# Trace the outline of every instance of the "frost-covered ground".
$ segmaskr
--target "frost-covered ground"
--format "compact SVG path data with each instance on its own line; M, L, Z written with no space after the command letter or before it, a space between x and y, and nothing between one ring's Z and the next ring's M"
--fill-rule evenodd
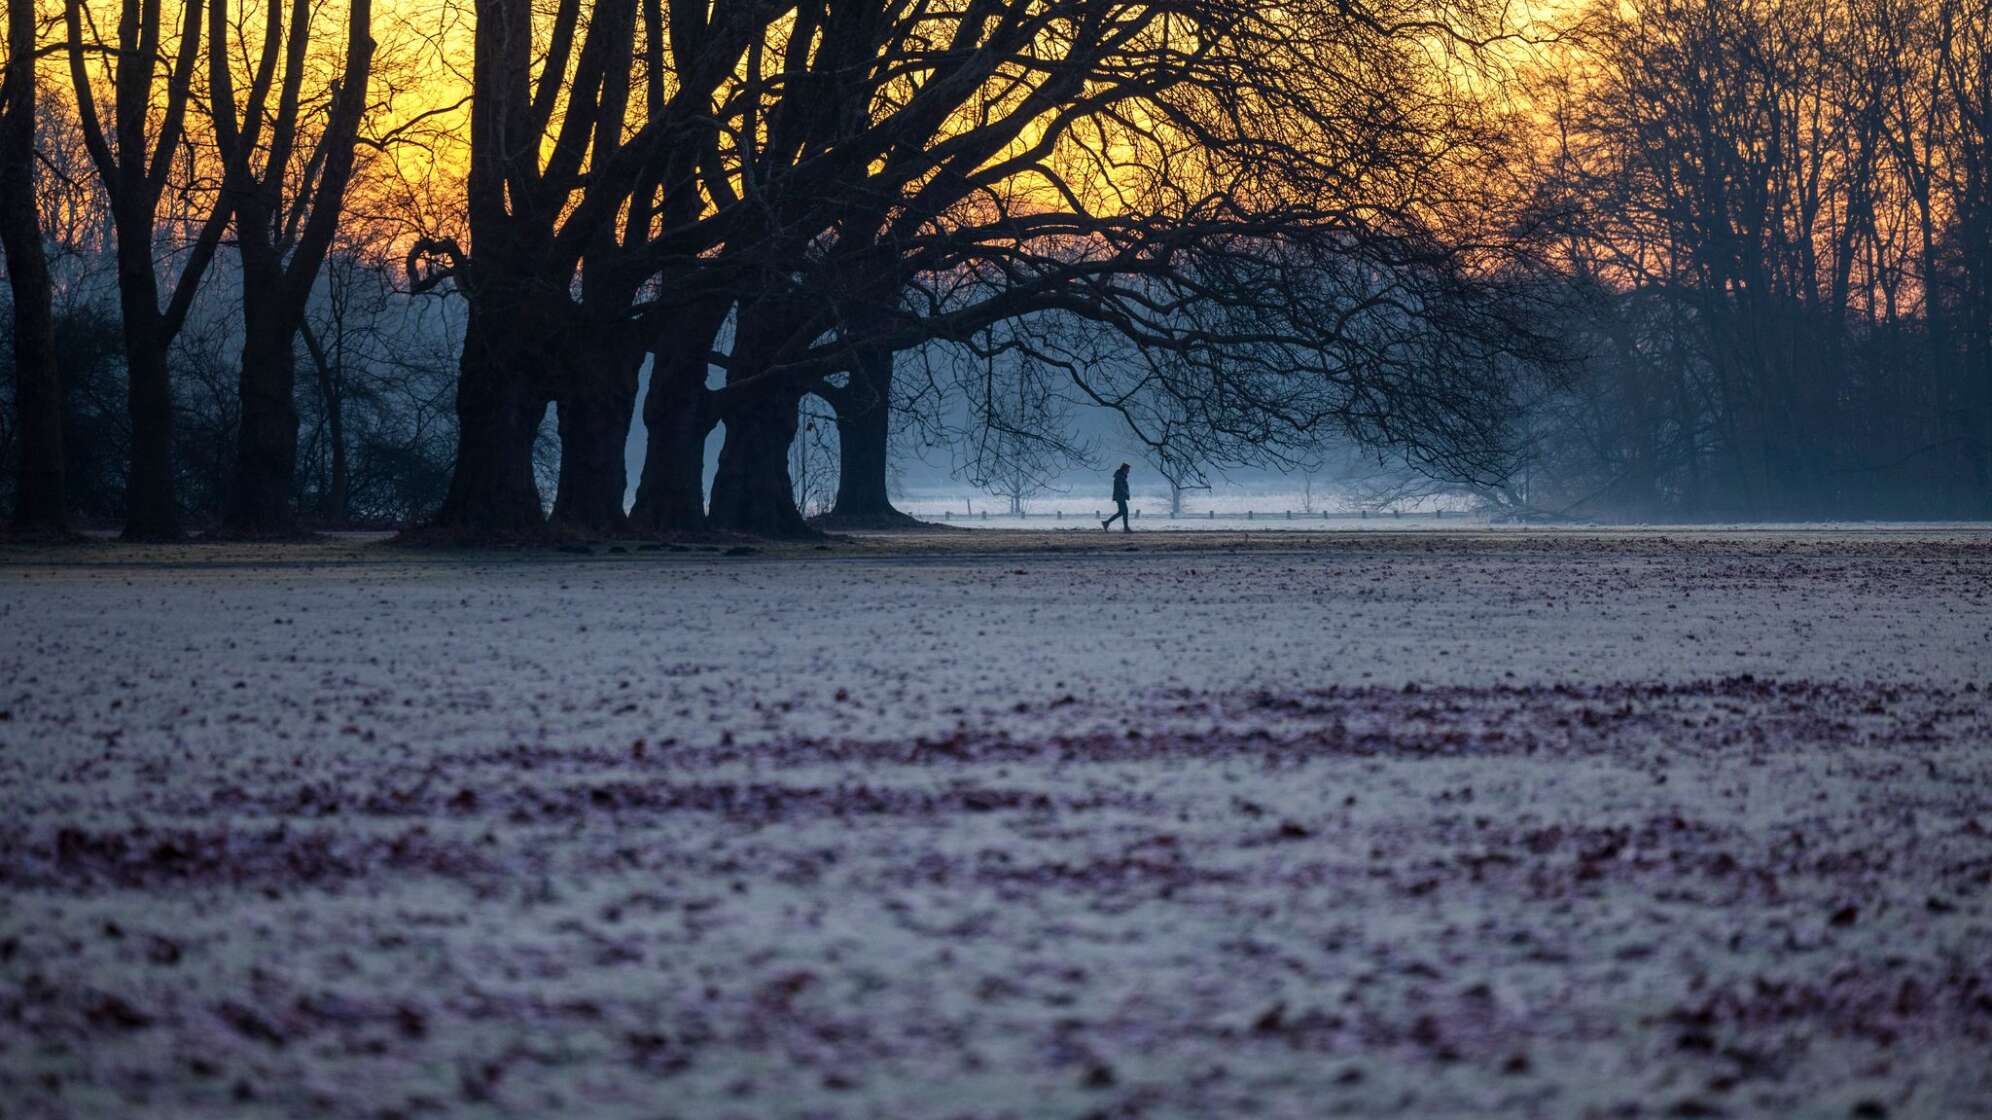
M1446 522L1456 529L1462 522L1486 523L1485 515L1472 513L1470 500L1459 496L1425 496L1386 501L1328 486L1310 492L1277 487L1226 487L1216 490L1184 490L1177 516L1172 518L1168 487L1137 483L1131 487L1130 507L1135 517L1152 529L1281 528L1290 520L1314 531L1346 521L1365 527L1413 528L1432 521ZM1006 496L966 492L957 487L912 489L895 499L896 507L921 519L1016 528L1081 527L1112 512L1110 485L1104 475L1023 499L1018 504L1023 517L1009 515L1010 501Z
M0 554L0 1116L121 1117L482 1115L639 1117L1992 1116L1992 540L1980 532L1531 533L1275 536L936 534L729 555L697 550L444 556L359 544Z

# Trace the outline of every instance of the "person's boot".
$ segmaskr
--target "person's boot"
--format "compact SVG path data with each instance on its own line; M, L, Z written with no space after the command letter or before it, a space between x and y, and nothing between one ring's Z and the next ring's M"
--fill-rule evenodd
M1110 531L1111 519L1101 521L1102 529L1104 531Z

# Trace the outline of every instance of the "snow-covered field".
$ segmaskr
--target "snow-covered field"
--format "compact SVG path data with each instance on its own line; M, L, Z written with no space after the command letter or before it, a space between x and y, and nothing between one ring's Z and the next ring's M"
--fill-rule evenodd
M1492 527L1487 515L1458 512L1395 514L1387 512L1369 514L1242 505L1231 511L1206 510L1170 517L1166 502L1131 503L1132 521L1136 531L1195 532L1252 532L1281 531L1318 532L1458 530ZM996 504L967 513L958 506L952 509L916 509L908 511L919 518L948 527L1073 533L1100 532L1101 511L1072 505L1057 509L1025 509L1021 515L1009 514L1005 505Z
M1992 538L1982 531L1311 534L937 534L774 549L443 555L361 544L0 553L0 1116L122 1117L486 1115L620 1117L1992 1116Z

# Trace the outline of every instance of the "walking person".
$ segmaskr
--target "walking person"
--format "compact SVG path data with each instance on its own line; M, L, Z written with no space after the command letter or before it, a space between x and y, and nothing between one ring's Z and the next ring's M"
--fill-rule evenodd
M1128 475L1132 465L1123 462L1113 476L1113 499L1117 507L1117 513L1102 522L1102 530L1109 530L1115 520L1121 521L1124 532L1131 532L1128 503L1129 498Z

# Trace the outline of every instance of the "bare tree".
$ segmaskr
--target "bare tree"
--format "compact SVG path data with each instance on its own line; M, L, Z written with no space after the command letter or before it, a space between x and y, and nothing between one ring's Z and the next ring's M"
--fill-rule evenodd
M318 487L318 514L331 525L343 524L350 518L352 486L351 443L348 431L348 399L353 391L352 353L362 345L362 336L371 332L373 318L387 301L386 278L379 267L370 267L362 247L350 245L332 249L327 256L322 314L315 319L309 312L299 328L310 362L323 433L325 477Z
M209 0L209 80L211 116L224 171L224 191L230 196L242 269L242 332L238 452L224 514L224 529L240 534L286 533L295 527L291 496L297 461L298 418L295 406L295 344L320 267L336 233L345 191L353 171L355 143L365 108L372 55L371 0L348 0L344 62L330 90L316 144L304 145L304 92L313 10L308 0L291 0L287 33L282 0L268 0L260 53L242 106L236 103L227 0Z
M126 539L138 540L175 539L180 533L173 451L173 407L168 350L181 327L229 219L231 199L227 191L218 192L186 255L164 305L155 261L158 207L185 139L186 116L201 48L200 0L184 0L180 31L170 60L164 53L163 0L122 0L114 42L105 44L86 15L85 0L64 0L66 47L78 118L92 162L106 192L117 245L118 283L129 392L131 448L126 490ZM111 113L109 134L99 109L91 56L110 56Z
M623 446L633 409L640 363L664 316L639 314L630 304L644 284L723 233L716 228L686 232L679 225L698 219L702 205L692 184L703 136L713 131L713 92L734 76L743 49L784 13L784 5L671 6L627 0L562 0L540 39L528 0L478 0L476 14L467 206L471 245L467 252L447 238L414 245L408 263L419 287L450 280L470 304L458 398L461 436L453 484L438 523L461 534L521 534L539 532L545 522L532 470L533 442L549 402L560 402L560 471L554 519L575 530L622 528ZM640 100L644 116L632 129L632 103Z
M0 83L0 246L4 248L13 306L14 405L20 453L13 526L18 530L63 533L67 525L61 375L57 365L52 283L44 244L35 184L38 76L35 68L38 57L36 6L26 0L8 0L5 81Z
M719 146L715 181L753 184L752 214L731 221L741 245L729 242L708 282L736 282L741 294L732 351L715 357L728 381L712 398L728 429L713 497L713 522L735 530L781 534L802 531L780 472L801 394L832 372L850 378L825 394L861 437L859 419L891 403L887 354L939 338L967 344L990 323L1045 310L1083 318L1183 363L1191 351L1246 344L1244 337L1146 330L1159 317L1138 307L1155 293L1112 284L1114 274L1176 275L1182 284L1166 302L1175 314L1203 298L1187 272L1198 242L1268 240L1309 229L1317 241L1444 245L1435 234L1461 216L1441 212L1461 156L1485 148L1480 121L1442 97L1440 69L1419 61L1432 36L1473 51L1493 7L1462 6L1453 22L1410 21L1389 5L1310 7L1272 20L1228 4L995 5L985 21L924 9L917 20L807 22L813 40L788 39L791 65L765 74L753 64L729 136L759 136L760 120L790 143ZM877 438L847 442L852 487L877 495L884 471ZM953 46L941 55L908 44L907 27ZM947 295L902 299L909 286ZM1294 411L1287 418L1312 423L1328 416ZM1393 197L1384 184L1419 184ZM975 288L972 310L955 297Z
M1976 381L1963 389L1966 402L1975 397L1975 410L1968 405L1956 411L1968 417L1974 410L1978 419L1963 436L1972 461L1981 512L1992 512L1992 11L1966 0L1942 0L1938 5L1936 56L1942 84L1956 128L1957 148L1949 176L1956 220L1955 259L1960 282L1946 317L1962 324L1964 338L1960 347L1964 376Z
M413 295L397 290L394 281L398 268L387 247L392 234L349 223L346 236L328 255L319 297L314 299L302 331L316 391L309 401L300 452L302 482L298 494L327 524L405 522L432 516L447 490L456 434L452 401L461 333L462 304L435 294ZM369 233L380 235L382 244L359 239Z
M476 12L467 207L471 246L467 254L453 241L420 242L409 253L409 269L419 288L450 280L470 305L458 387L459 445L453 483L438 520L445 527L472 534L534 533L545 523L533 471L533 445L560 371L570 363L561 346L588 334L569 294L590 224L575 213L587 152L596 133L620 139L621 115L604 113L604 83L610 74L627 77L629 67L610 64L629 51L628 0L594 4L584 28L578 0L564 0L555 17L537 81L532 72L535 38L533 5L523 0L478 0ZM571 82L568 66L579 42L581 60ZM555 109L565 93L566 111L554 133Z

